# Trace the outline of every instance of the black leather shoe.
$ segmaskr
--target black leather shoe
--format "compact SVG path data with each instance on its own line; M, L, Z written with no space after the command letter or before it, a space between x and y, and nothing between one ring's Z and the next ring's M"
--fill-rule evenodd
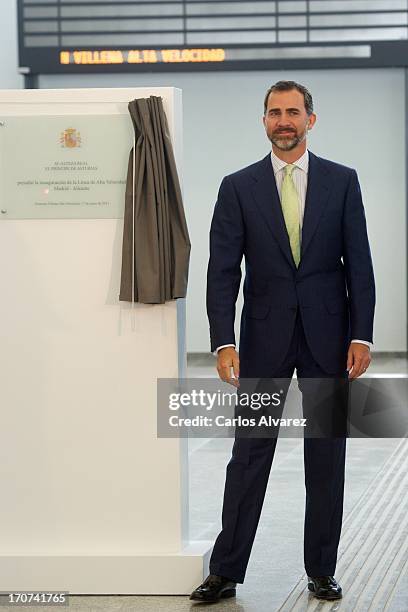
M220 598L235 597L236 593L236 583L226 577L210 574L202 584L194 590L190 596L190 600L196 600L210 602L217 602Z
M312 592L314 596L320 599L333 600L342 598L342 590L340 586L336 581L333 576L308 577L308 589Z

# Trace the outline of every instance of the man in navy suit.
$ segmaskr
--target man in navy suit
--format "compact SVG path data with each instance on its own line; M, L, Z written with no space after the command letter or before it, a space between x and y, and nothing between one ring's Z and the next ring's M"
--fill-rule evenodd
M217 355L217 369L221 379L239 387L239 378L292 378L295 368L299 379L354 379L369 367L375 302L375 285L364 211L356 170L319 157L307 150L306 138L316 121L311 94L305 87L292 81L279 81L268 90L265 97L263 122L273 150L264 159L224 178L221 184L211 226L207 290L207 310L210 324L211 348ZM227 467L221 528L210 559L210 576L190 595L192 600L213 601L236 595L236 583L243 583L260 515L276 444L276 438L241 438L236 435L231 459ZM343 592L334 577L342 521L346 438L340 437L304 437L306 504L304 532L304 561L310 590L318 598L339 599ZM239 355L236 350L234 331L235 305L240 285L242 256L245 258L244 305L241 320Z

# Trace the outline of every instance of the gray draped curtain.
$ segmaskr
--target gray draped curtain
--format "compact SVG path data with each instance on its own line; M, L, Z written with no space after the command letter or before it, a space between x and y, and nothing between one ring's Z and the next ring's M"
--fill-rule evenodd
M163 303L186 295L190 252L190 243L172 145L161 97L152 96L147 99L136 99L130 102L128 106L135 133L135 146L130 152L127 177L122 252L121 286L119 300L124 301L147 303Z

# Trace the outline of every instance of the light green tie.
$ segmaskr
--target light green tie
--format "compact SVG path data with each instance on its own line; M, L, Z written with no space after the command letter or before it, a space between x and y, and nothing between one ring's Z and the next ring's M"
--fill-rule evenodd
M300 257L300 230L299 207L299 198L292 176L293 171L295 167L293 164L287 164L284 168L284 173L285 173L281 189L281 203L286 226L289 238L291 249L296 266L299 267Z

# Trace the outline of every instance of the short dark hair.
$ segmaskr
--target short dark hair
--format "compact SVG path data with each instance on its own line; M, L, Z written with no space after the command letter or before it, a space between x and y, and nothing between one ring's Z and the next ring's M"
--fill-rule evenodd
M312 96L308 89L304 86L294 81L286 81L282 80L277 82L268 89L265 96L264 103L264 114L266 114L267 107L269 95L273 92L290 91L295 89L304 95L304 102L306 111L309 116L313 113L313 101Z

